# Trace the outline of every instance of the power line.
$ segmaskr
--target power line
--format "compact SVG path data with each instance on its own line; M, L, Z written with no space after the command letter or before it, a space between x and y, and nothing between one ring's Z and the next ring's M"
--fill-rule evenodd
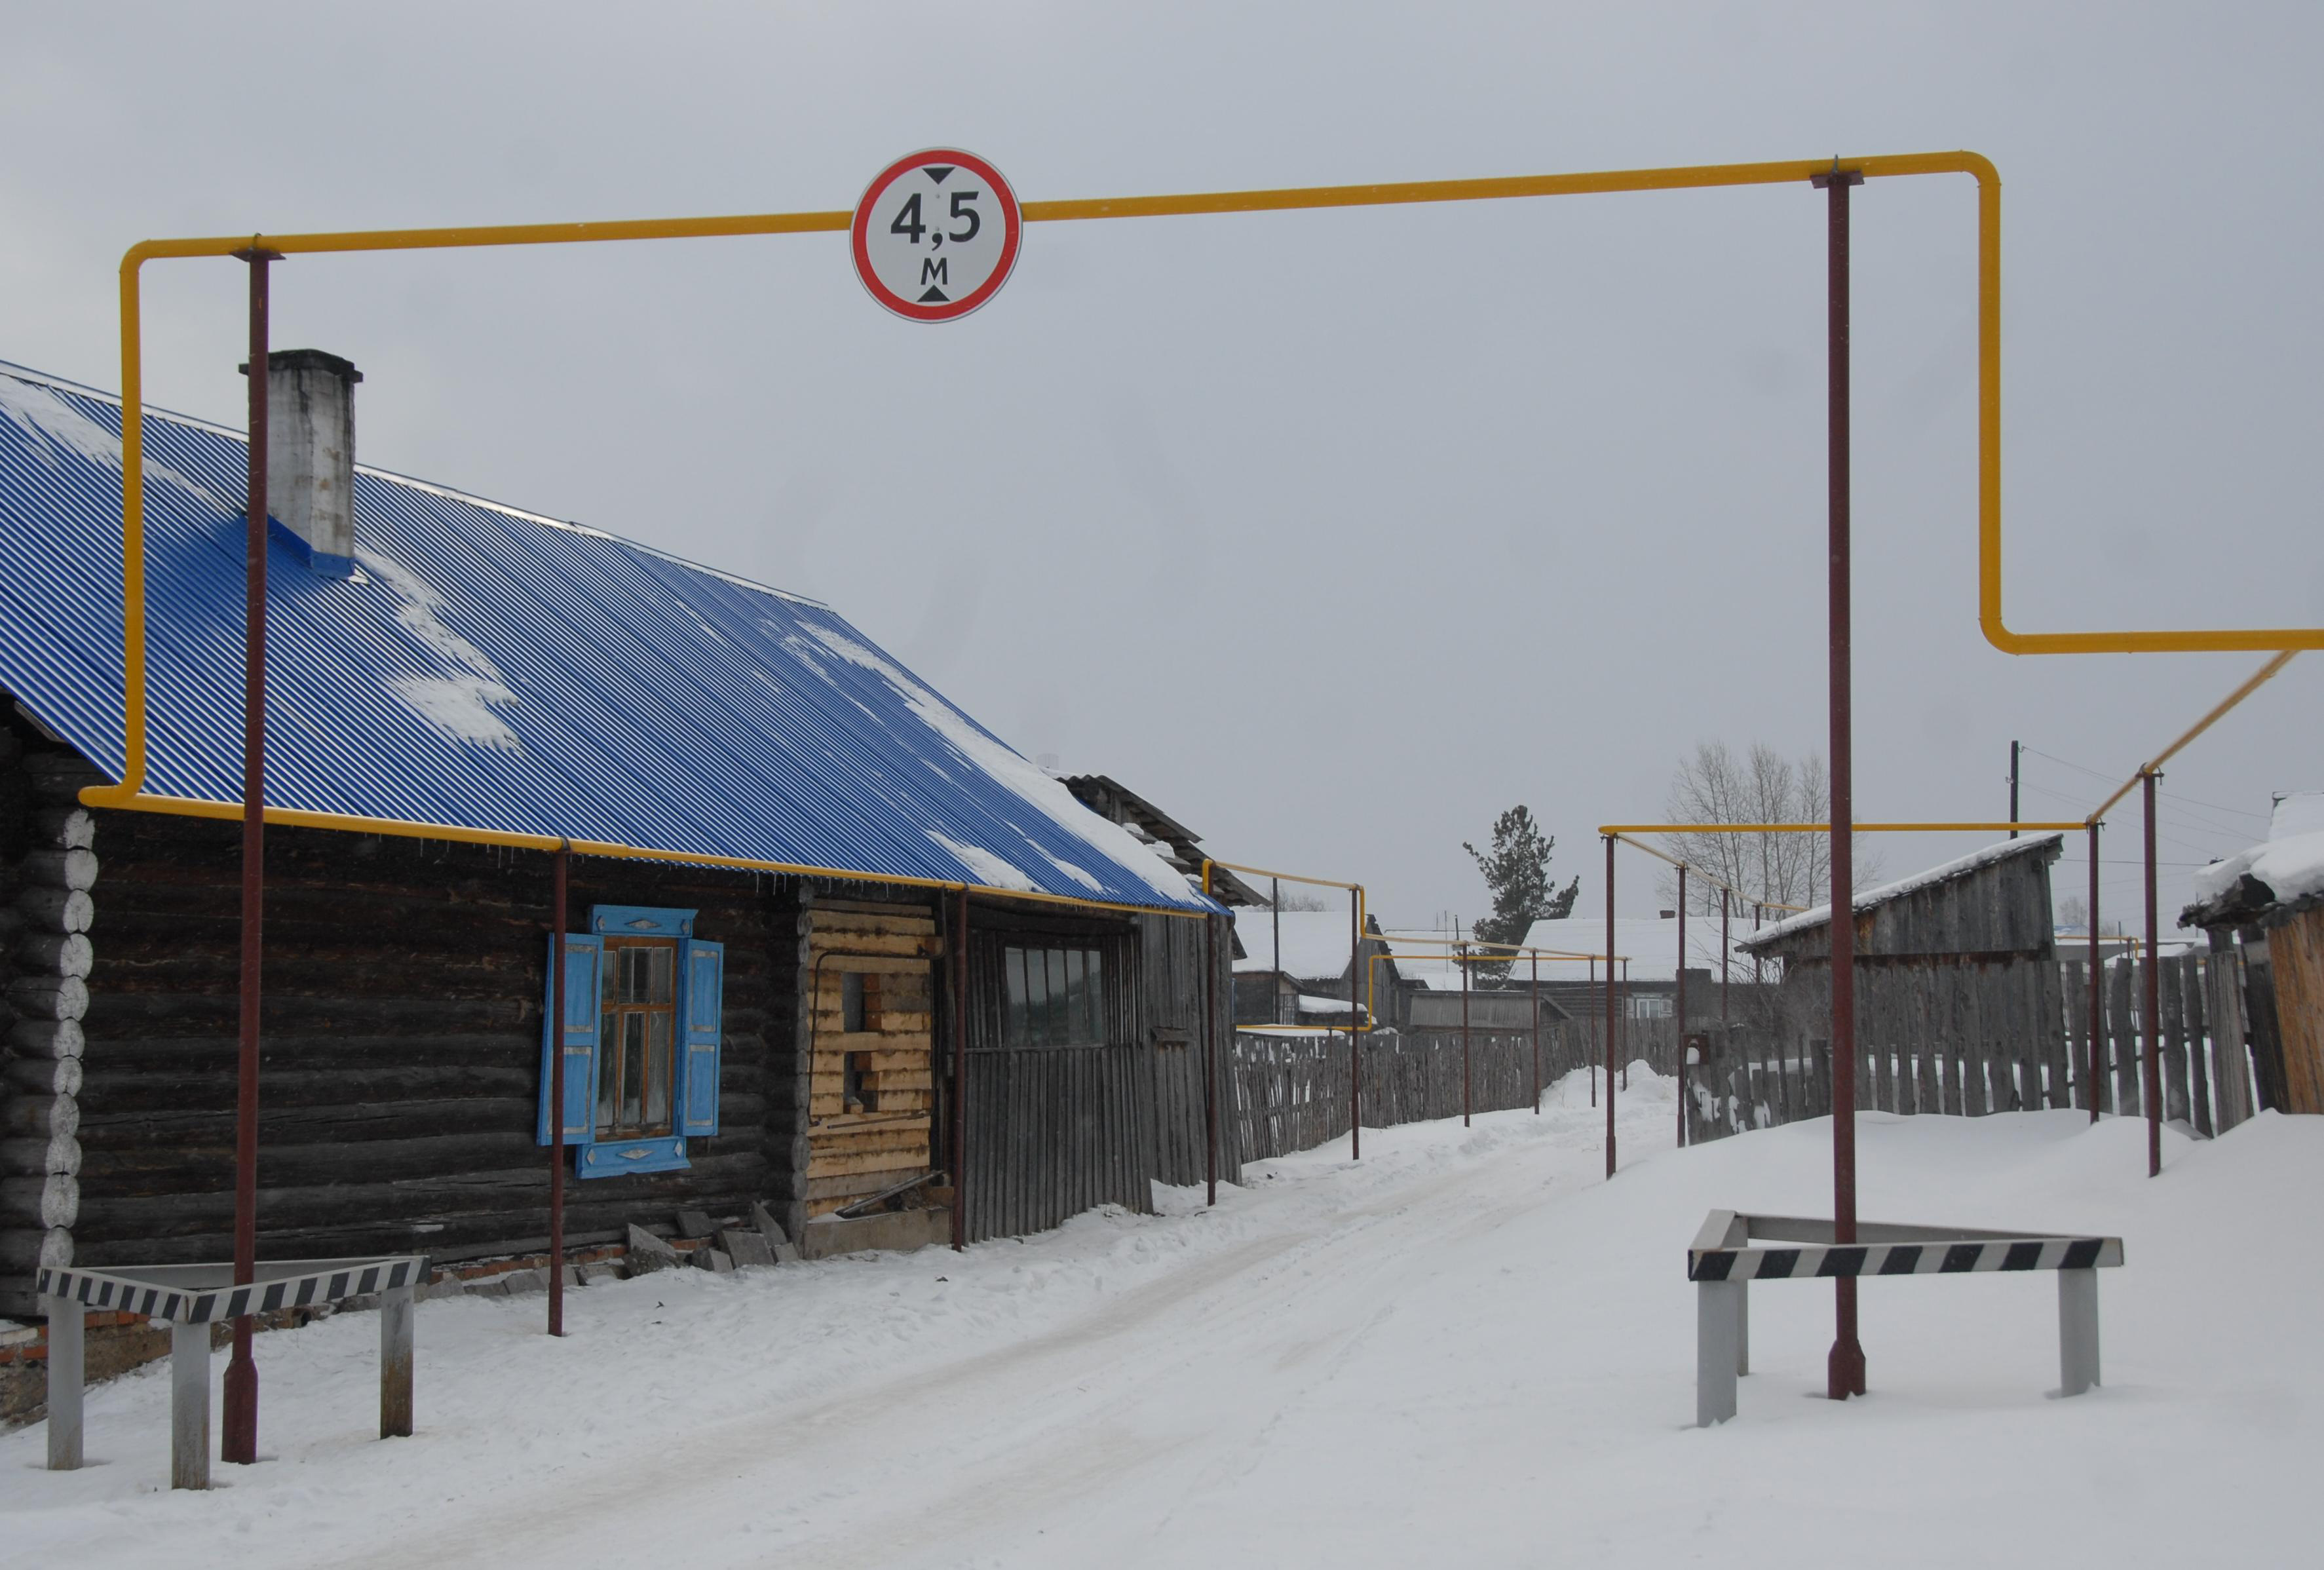
M2235 808L2196 799L2158 787L2158 793L2173 800L2208 809L2265 822L2270 819L2271 814L2250 809ZM2025 752L2111 784L2118 782L2116 776L2056 756L2027 744L2022 744Z

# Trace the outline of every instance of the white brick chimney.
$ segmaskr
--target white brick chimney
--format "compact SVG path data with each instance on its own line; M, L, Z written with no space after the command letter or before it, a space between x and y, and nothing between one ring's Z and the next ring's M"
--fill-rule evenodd
M319 575L344 577L355 573L352 503L355 462L354 387L364 377L349 361L314 348L269 352L267 501L270 517L306 550L309 567Z

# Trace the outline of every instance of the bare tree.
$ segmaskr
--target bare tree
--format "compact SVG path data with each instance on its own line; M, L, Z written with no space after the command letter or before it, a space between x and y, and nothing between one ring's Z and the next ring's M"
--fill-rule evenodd
M1338 903L1322 894L1294 886L1282 890L1272 908L1286 911L1320 911L1339 908ZM1259 909L1271 908L1263 903Z
M1722 740L1700 742L1692 756L1679 762L1665 803L1665 818L1674 823L1729 824L1823 822L1830 814L1830 783L1824 761L1813 751L1794 762L1756 742L1741 758ZM1709 878L1689 881L1689 907L1698 912L1718 912L1720 882L1741 893L1746 914L1752 900L1780 907L1810 907L1826 902L1830 893L1829 836L1812 833L1675 834L1667 836L1668 849ZM1853 867L1857 889L1878 881L1881 864L1857 836ZM1676 879L1674 872L1662 878L1657 890L1664 900L1674 900Z

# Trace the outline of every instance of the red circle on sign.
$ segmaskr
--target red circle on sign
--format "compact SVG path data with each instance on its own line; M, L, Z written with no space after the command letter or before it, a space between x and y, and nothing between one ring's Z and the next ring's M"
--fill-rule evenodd
M936 321L954 319L973 312L991 298L1010 277L1021 244L1022 213L1013 189L989 162L956 149L929 149L912 153L884 169L872 180L856 206L851 227L851 245L859 280L880 304L895 313L916 320ZM973 291L956 299L925 303L892 290L880 278L870 254L870 226L878 200L899 178L929 165L948 165L969 171L996 197L1002 229L1001 254L989 274Z

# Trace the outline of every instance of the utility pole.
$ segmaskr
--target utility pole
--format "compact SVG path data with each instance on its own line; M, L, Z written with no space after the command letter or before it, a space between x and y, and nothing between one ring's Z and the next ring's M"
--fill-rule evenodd
M2010 744L2009 799L2009 821L2014 825L2019 821L2019 796L2021 743L2014 739ZM2013 840L2018 837L2018 832L2013 826L2008 837Z

